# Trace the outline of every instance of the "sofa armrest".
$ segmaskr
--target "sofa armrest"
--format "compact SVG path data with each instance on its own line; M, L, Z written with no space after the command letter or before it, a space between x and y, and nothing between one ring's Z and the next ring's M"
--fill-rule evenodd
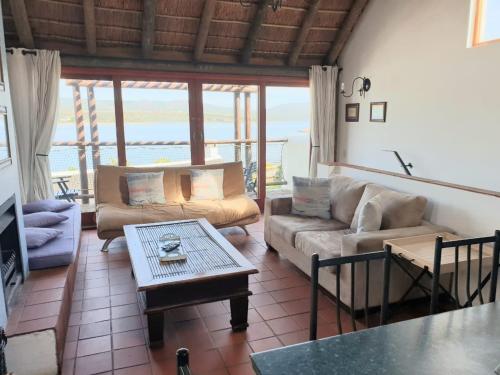
M351 255L373 251L379 251L383 249L383 241L390 239L416 236L441 232L450 232L450 229L445 227L431 224L412 227L400 228L394 229L390 229L371 232L365 232L346 235L342 238L341 256Z
M274 215L283 215L290 214L292 210L292 196L285 196L283 197L270 197L266 198L264 212L266 217Z

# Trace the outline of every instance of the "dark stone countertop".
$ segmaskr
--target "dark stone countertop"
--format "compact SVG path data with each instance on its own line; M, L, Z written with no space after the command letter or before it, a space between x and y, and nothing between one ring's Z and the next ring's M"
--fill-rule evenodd
M346 375L369 374L451 374L458 375L489 374L494 375L494 370L500 363L500 302L499 302L411 320L357 332L253 354L251 358L254 369L258 375L274 375L341 374Z

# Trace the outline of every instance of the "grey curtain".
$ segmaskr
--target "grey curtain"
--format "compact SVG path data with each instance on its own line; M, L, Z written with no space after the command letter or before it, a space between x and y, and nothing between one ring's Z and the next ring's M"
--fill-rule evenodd
M317 177L317 164L323 162L329 162L334 160L335 136L336 91L337 77L338 71L337 67L327 66L312 66L310 70L311 114L311 147L312 145L310 164L309 177Z
M59 94L59 82L61 70L59 51L36 50L36 54L23 54L21 49L14 49L12 54L8 54L8 69L18 150L22 199L23 202L49 198L53 196L49 162L48 158L55 129L55 124Z

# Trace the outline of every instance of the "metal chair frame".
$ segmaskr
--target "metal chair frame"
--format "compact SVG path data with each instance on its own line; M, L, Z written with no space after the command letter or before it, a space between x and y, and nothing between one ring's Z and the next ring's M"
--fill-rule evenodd
M498 278L499 259L500 249L500 230L497 230L494 236L473 238L460 240L444 241L441 236L436 237L434 260L434 264L432 284L430 312L432 314L439 312L439 283L441 267L441 257L444 250L453 248L455 252L453 279L453 299L457 309L470 307L476 298L479 297L480 304L485 304L482 291L489 281L491 282L489 297L487 302L495 302ZM459 278L459 253L460 247L467 247L467 263L466 268L467 272L466 279L466 291L467 301L461 305L458 288ZM477 280L477 289L471 293L471 250L474 245L479 246L478 274ZM492 260L492 270L482 279L483 251L484 245L490 243L494 244Z
M384 259L383 292L380 317L380 324L383 325L387 323L388 310L391 257L392 250L390 246L386 246L383 251L364 253L356 255L332 258L320 260L318 254L313 254L311 265L311 306L310 329L310 340L316 340L317 336L318 291L319 285L319 269L323 267L335 267L336 275L336 307L337 327L340 335L342 332L342 326L340 316L341 301L340 300L340 287L341 265L350 265L351 273L351 302L350 307L351 323L354 331L357 330L355 318L354 300L355 298L355 277L356 263L365 263L365 282L364 316L366 326L368 326L369 302L369 295L370 261Z

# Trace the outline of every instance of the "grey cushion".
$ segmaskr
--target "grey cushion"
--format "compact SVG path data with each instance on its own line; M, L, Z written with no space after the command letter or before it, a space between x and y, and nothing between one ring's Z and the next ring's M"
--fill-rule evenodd
M298 232L313 231L333 231L342 229L346 229L348 225L332 219L328 220L317 218L302 217L297 215L274 215L269 217L269 227L271 231L271 236L276 236L281 238L287 242L292 246L295 246L295 237Z
M27 203L22 206L23 213L26 214L45 211L58 212L62 211L74 206L74 203L69 202L60 200L52 199L48 199L44 200L40 200Z
M330 193L332 217L337 220L349 224L352 222L355 211L359 203L366 186L368 182L356 180L347 176L333 175L331 178L331 186Z
M25 228L26 242L28 249L35 249L40 247L52 240L61 234L62 234L62 231L54 229L48 228Z
M37 212L35 213L27 214L23 215L23 218L25 227L47 227L52 226L61 222L69 218L65 215L54 212Z
M76 254L80 242L81 226L81 214L79 205L74 205L61 213L68 216L68 220L61 222L51 228L64 232L61 235L37 249L33 249L28 252L29 266L30 270L38 269L42 269L67 265L72 263Z
M297 177L293 176L293 183L292 213L297 215L322 218L327 219L331 219L330 194L330 180L323 178L309 178Z

